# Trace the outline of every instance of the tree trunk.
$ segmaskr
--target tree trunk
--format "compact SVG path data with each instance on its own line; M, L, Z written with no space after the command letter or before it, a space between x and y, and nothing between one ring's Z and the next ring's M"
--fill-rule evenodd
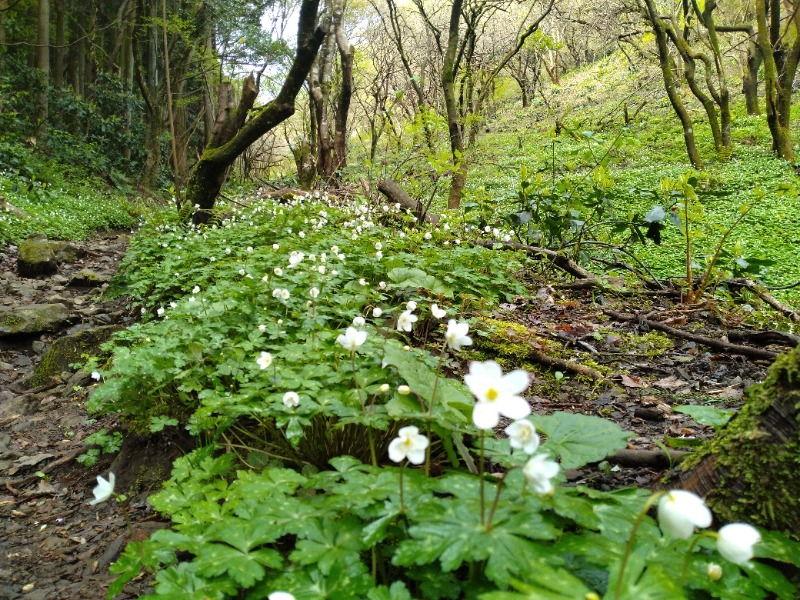
M762 60L760 51L755 40L752 38L748 41L747 56L747 64L742 83L742 90L745 98L748 115L761 115L758 93L758 74Z
M353 63L355 51L355 47L348 42L344 28L343 10L343 0L333 0L333 32L335 36L341 64L341 85L335 118L335 131L333 148L335 173L347 165L347 124L353 89Z
M65 0L56 0L55 6L56 18L56 26L55 30L56 36L56 45L54 51L55 62L52 75L53 84L56 89L62 89L64 85L66 38L65 28L66 26L66 13Z
M790 126L790 112L792 96L792 87L800 56L800 32L797 0L790 3L792 12L786 25L786 31L781 31L781 0L756 0L757 39L764 66L764 80L767 121L773 141L772 148L777 155L790 162L795 161ZM770 21L768 26L767 15Z
M186 207L197 207L193 215L194 224L205 223L210 219L215 202L227 175L228 167L254 142L293 114L295 110L295 100L310 70L325 34L322 28L315 29L319 0L303 0L301 4L297 35L298 43L294 59L281 89L277 96L266 105L256 110L253 117L245 124L246 112L239 109L229 116L224 127L225 135L214 135L211 142L205 149L190 174L186 191ZM240 109L245 107L240 102Z
M467 166L464 154L464 143L455 94L455 79L456 57L459 39L459 25L463 0L453 0L450 18L447 48L444 57L442 72L442 86L444 95L452 157L455 168L452 178L448 199L448 208L453 209L459 207L467 175Z
M693 129L693 122L677 91L667 43L666 28L654 5L653 0L644 0L650 22L653 28L659 57L659 61L666 91L671 104L681 122L686 147L690 162L694 167L700 169L704 167L696 146Z
M38 0L38 33L37 42L36 65L40 77L39 88L36 98L36 108L35 112L36 126L36 137L45 135L49 110L48 99L48 88L50 80L50 0Z
M697 454L686 461L683 467L689 471L680 477L681 486L706 497L709 504L723 521L741 521L772 529L779 529L800 540L800 512L797 507L797 499L800 495L800 472L797 468L797 461L800 454L800 347L780 356L770 368L765 381L752 387L747 391L745 404L737 415L710 441L705 444Z

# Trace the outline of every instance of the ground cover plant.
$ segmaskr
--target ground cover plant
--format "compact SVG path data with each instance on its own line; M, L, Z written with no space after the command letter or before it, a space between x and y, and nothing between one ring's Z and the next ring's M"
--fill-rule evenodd
M407 228L413 217L391 205L371 205L350 197L344 204L323 196L277 201L253 199L244 207L234 206L217 226L197 229L166 218L149 224L135 239L116 285L139 305L145 319L113 340L111 359L90 365L102 383L90 397L89 410L121 414L139 430L186 426L198 439L198 448L178 460L166 486L149 501L174 524L143 541L132 541L111 570L120 577L108 592L112 597L145 568L156 576L151 597L176 597L189 591L209 597L386 598L516 598L794 597L795 586L773 565L752 556L791 562L795 545L784 536L746 526L696 533L712 524L710 512L696 496L681 492L650 494L636 489L608 493L562 485L563 471L597 461L626 444L629 434L601 418L564 413L533 415L521 395L529 385L529 374L519 370L504 373L494 360L468 361L475 333L472 317L519 293L526 257L473 246L466 224L454 215L435 227ZM109 477L94 490L98 504L115 496ZM487 236L510 237L510 231L488 231ZM126 510L124 497L119 505L100 510ZM648 516L657 503L658 520Z

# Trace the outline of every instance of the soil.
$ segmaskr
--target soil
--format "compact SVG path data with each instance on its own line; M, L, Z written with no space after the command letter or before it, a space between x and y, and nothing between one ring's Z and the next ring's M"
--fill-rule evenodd
M13 246L0 255L0 307L59 301L70 307L70 323L59 332L0 339L0 469L4 474L0 494L0 599L101 599L113 578L107 571L132 536L142 540L156 529L167 526L153 512L145 499L168 477L172 462L192 441L128 435L118 455L105 455L89 469L74 459L86 450L85 438L100 429L124 431L124 426L109 416L97 419L87 414L84 403L94 382L87 372L65 372L46 385L28 391L22 386L54 339L86 326L133 323L136 317L121 300L108 301L103 294L108 284L92 287L68 286L73 274L87 267L107 279L125 253L127 236L109 232L81 245L87 254L75 264L61 265L57 274L41 279L24 279L16 276L16 250ZM659 442L679 446L708 438L714 431L671 409L677 404L706 404L733 409L740 407L744 388L762 379L770 362L710 351L694 342L655 336L638 322L619 322L603 314L603 299L587 291L557 291L543 284L536 295L502 306L492 319L522 325L534 335L525 344L603 372L602 381L566 372L564 378L554 378L555 368L531 366L532 357L517 360L535 372L529 398L536 413L565 410L603 416L634 433L628 450L659 451ZM737 322L709 306L678 307L665 298L620 296L608 299L608 307L629 313L641 311L646 303L650 318L719 339ZM626 466L628 459L618 458L568 473L569 482L607 490L627 486L656 487L669 478L669 460L662 466ZM117 474L117 491L127 495L127 515L114 501L90 507L96 475L107 476L110 469ZM119 598L135 598L148 591L149 575L130 582Z

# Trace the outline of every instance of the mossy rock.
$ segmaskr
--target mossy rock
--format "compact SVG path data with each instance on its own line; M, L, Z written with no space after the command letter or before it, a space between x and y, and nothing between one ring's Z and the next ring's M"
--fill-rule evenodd
M745 404L737 415L691 459L684 462L684 468L689 471L680 478L682 486L705 496L708 503L723 521L742 521L768 528L782 530L796 539L800 539L800 398L800 346L788 353L779 356L769 370L765 380L747 390Z
M56 273L59 264L74 262L86 253L83 250L69 242L49 240L40 234L36 234L20 243L17 261L17 270L19 275L23 277L36 277Z
M13 335L30 334L55 331L69 319L69 312L67 306L63 304L39 304L29 305L17 308L0 308L0 337Z
M51 346L44 354L39 364L32 375L21 383L28 388L35 388L49 383L52 377L59 375L63 372L72 370L71 364L84 362L84 355L96 355L99 351L99 347L110 338L112 334L123 327L117 325L109 325L94 328L56 339Z
M70 286L81 287L92 287L99 286L109 281L108 277L95 271L88 269L80 269L72 278L69 283Z

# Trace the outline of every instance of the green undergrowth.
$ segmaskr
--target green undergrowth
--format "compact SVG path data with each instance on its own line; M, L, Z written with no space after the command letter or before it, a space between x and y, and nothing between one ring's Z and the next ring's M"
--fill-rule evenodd
M0 244L17 243L35 233L45 233L50 239L82 240L103 229L130 229L145 211L142 201L134 199L130 191L125 193L109 187L106 182L42 156L20 144L0 141Z
M520 282L530 265L524 255L472 246L466 224L455 214L433 227L408 228L412 218L395 207L323 196L282 203L249 199L246 206L224 207L226 218L212 227L197 229L166 218L151 221L135 236L114 286L140 308L144 320L107 343L111 358L88 365L101 381L87 401L90 411L120 415L135 431L180 426L196 436L199 448L176 461L170 479L149 502L173 524L143 541L131 542L110 569L120 577L108 589L111 598L144 569L155 577L151 597L264 598L279 590L303 599L435 600L440 599L521 600L527 598L672 598L795 597L795 586L762 559L740 567L721 558L708 535L690 541L665 538L647 511L647 493L636 489L609 493L564 485L564 471L596 462L626 445L631 434L600 418L566 413L517 417L545 435L546 443L521 446L477 416L475 396L485 393L488 403L520 386L519 372L500 377L470 364L472 379L462 378L472 335L491 341L498 331L480 326L477 319L516 295L529 293ZM765 531L756 555L797 563L795 546L783 536ZM714 581L706 575L709 561L723 562L725 575ZM685 580L678 576L685 560Z

